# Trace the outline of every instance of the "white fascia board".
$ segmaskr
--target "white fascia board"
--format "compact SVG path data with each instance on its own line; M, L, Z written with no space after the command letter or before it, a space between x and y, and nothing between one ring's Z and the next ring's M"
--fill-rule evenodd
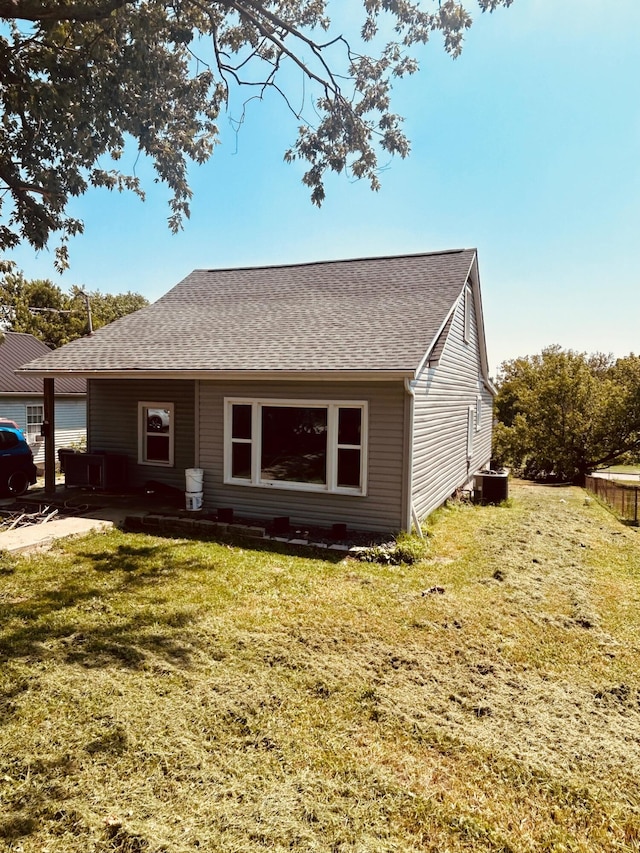
M484 322L484 315L483 311L477 257L477 253L475 253L468 273L467 279L471 281L474 298L474 304L476 316L476 324L478 332L478 341L482 373L482 377L486 388L494 397L497 395L497 390L490 381Z
M431 342L415 373L415 379L419 379L426 366L428 365L431 354L439 338L447 324L451 316L458 306L463 292L463 290L452 306Z
M40 378L68 378L72 376L88 379L184 379L223 381L251 380L270 381L356 381L382 382L387 381L403 381L406 377L414 378L414 370L330 371L218 371L196 370L91 370L68 371L56 370L27 370L23 369L15 372Z

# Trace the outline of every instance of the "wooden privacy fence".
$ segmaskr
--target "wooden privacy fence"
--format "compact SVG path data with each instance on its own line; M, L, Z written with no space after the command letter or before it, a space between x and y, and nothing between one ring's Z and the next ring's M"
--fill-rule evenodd
M639 486L625 485L601 477L586 476L585 481L585 487L612 508L621 518L638 524L640 509L640 490Z

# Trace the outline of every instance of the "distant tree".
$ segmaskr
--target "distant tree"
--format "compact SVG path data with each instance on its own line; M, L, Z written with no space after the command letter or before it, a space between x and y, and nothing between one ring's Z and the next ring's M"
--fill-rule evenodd
M393 80L418 70L414 50L439 31L447 52L456 58L471 20L466 0L272 0L0 0L0 102L3 119L0 125L0 206L5 203L4 222L0 219L0 251L24 241L41 250L56 231L63 238L56 255L60 269L68 265L66 238L83 230L83 223L67 212L68 200L85 192L90 185L144 194L134 170L122 171L109 161L120 161L128 139L153 161L158 177L171 191L169 226L175 231L189 211L188 159L202 164L210 157L218 140L217 117L229 102L230 90L244 88L248 99L262 99L267 91L280 93L298 126L298 139L285 156L289 161L299 158L309 166L303 178L316 205L323 201L325 172L347 170L378 188L378 154L406 156L410 148L399 116L392 111L390 97ZM342 7L360 8L363 25L351 44L326 14ZM510 6L513 0L476 0L482 12Z
M6 273L0 280L0 327L6 331L23 332L32 334L53 349L88 333L88 315L84 293L77 285L67 294L49 280L26 280L21 273ZM93 329L97 329L148 304L147 300L139 294L130 292L123 294L105 294L95 291L87 293L91 308Z
M521 471L526 477L553 477L566 481L578 481L595 468L621 460L640 451L640 357L632 355L615 360L600 353L589 355L553 346L543 350L541 355L528 356L504 362L500 367L497 382L499 391L496 401L497 424L494 434L494 458Z

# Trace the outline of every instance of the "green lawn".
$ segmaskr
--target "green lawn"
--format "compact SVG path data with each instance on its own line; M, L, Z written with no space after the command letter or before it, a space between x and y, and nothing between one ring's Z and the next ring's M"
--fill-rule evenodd
M410 566L392 567L346 560L313 559L287 552L112 533L67 542L45 555L19 559L0 556L0 848L28 853L121 853L203 851L314 851L334 853L621 851L640 850L640 532L624 526L580 489L512 483L508 507L451 506L437 513L430 527L429 558Z

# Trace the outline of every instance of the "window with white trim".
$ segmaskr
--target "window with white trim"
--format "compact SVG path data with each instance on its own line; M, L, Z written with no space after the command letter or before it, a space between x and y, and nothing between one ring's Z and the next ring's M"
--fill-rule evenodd
M469 460L472 456L473 452L474 424L474 407L469 405L468 409L467 430L467 456Z
M174 463L174 404L167 402L138 402L138 464L172 467Z
M42 424L44 420L44 406L40 404L34 405L26 405L26 439L29 444L35 443L41 435L42 428Z
M362 495L366 494L368 408L366 402L225 398L225 444L224 481L231 484Z

